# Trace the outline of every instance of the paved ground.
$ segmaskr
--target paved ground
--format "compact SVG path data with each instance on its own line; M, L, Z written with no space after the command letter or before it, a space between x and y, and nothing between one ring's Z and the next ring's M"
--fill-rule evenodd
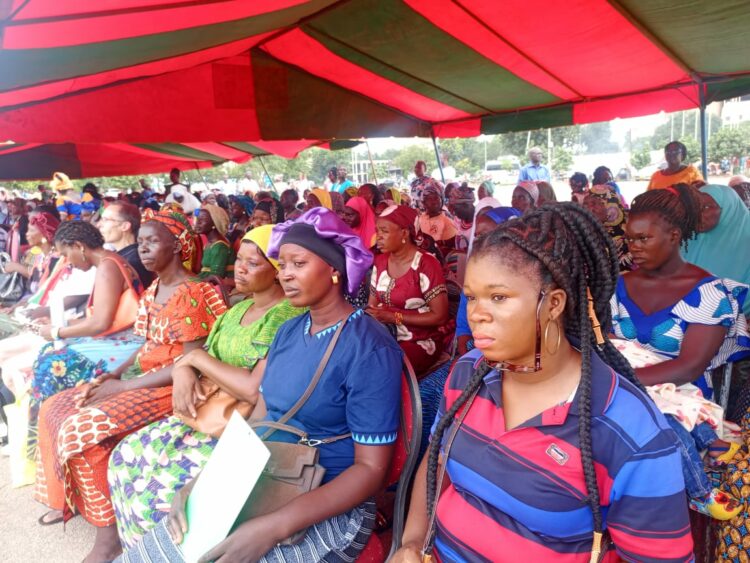
M38 524L37 519L48 510L32 499L32 486L16 489L11 488L8 457L0 457L0 563L29 563L73 563L82 561L93 543L94 529L81 518L77 517L68 522L64 530L62 524L44 527Z

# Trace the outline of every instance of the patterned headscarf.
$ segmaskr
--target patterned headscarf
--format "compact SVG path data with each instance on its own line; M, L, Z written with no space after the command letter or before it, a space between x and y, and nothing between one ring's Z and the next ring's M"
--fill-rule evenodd
M425 186L422 192L422 199L424 200L425 196L429 193L433 193L439 197L441 201L444 201L444 194L442 186L438 182L431 179Z
M36 214L30 219L29 223L39 230L43 234L41 235L49 241L52 241L55 233L60 223L59 220L48 212L43 212Z
M529 181L520 181L517 186L521 188L527 192L531 198L534 205L538 205L539 195L539 190L535 182Z
M142 224L152 221L156 221L166 227L173 236L177 239L180 244L180 259L184 262L190 261L194 257L196 250L195 236L186 217L181 213L169 210L156 212L150 209L146 209L143 214L142 220Z
M227 232L229 223L229 217L225 210L217 205L204 203L201 208L208 212L216 229L220 235L225 236Z

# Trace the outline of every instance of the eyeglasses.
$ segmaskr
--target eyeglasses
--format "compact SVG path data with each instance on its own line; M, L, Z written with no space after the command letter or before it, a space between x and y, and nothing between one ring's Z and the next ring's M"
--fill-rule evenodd
M100 221L106 221L110 222L121 223L125 221L123 220L105 216L100 217Z

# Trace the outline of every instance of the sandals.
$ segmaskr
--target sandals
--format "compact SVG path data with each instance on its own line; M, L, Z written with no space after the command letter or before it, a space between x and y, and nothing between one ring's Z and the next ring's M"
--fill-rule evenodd
M38 523L43 526L49 526L54 525L63 521L64 519L62 513L57 517L50 520L44 519L49 515L53 513L59 511L51 510L42 515L38 520Z

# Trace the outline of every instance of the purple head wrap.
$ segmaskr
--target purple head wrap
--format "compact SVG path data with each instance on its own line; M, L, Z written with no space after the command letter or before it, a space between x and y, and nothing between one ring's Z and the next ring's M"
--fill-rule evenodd
M362 281L373 262L373 255L363 244L360 238L332 211L322 207L316 207L302 214L298 219L278 224L273 228L267 253L268 257L278 259L280 248L284 243L299 244L317 255L338 270L345 276L347 283L347 293L351 295L356 294ZM339 256L343 259L343 267L345 271L340 271Z

